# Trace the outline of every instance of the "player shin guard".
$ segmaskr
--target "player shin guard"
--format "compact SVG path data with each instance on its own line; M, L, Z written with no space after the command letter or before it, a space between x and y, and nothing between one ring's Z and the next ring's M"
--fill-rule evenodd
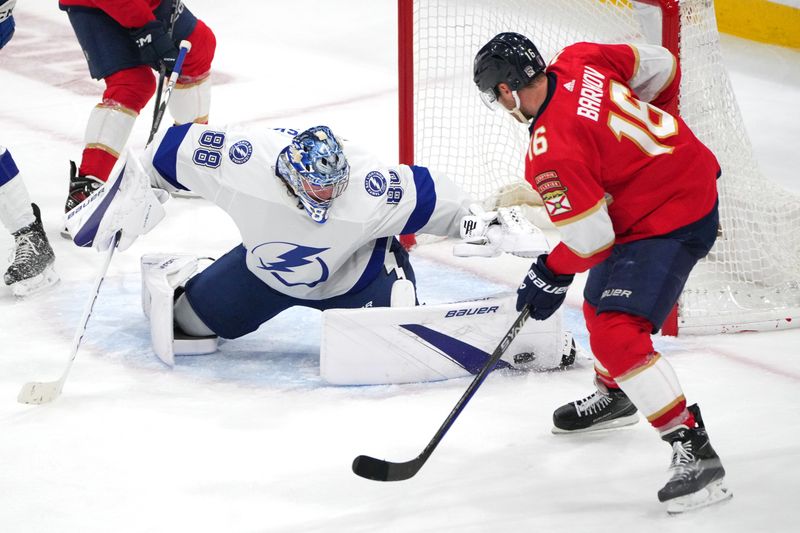
M210 109L211 91L210 71L194 77L186 76L180 76L175 86L175 90L168 104L168 108L176 125L191 123L207 123Z
M612 390L618 390L619 386L615 381L608 370L595 357L595 380L601 385ZM584 300L582 308L587 328L590 333L592 332L594 322L596 321L597 316L596 307L592 306L588 301Z
M654 428L663 434L680 425L684 425L690 428L695 426L694 418L687 408L686 400L676 374L669 363L657 352L652 352L641 363L624 374L616 378L621 387L643 413Z
M654 351L650 334L652 327L649 321L641 317L619 312L606 312L590 317L591 344L594 355L608 371L608 373L657 430L663 431L682 423L693 423L691 416L686 409L686 402L676 375L667 361Z
M90 115L85 134L85 147L79 172L79 176L93 176L105 182L127 141L137 118L138 112L112 100L105 100L93 109Z

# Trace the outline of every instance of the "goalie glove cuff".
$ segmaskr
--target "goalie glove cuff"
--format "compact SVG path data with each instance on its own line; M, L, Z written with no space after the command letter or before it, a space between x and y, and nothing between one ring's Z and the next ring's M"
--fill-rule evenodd
M496 224L497 212L492 211L487 212L478 204L471 204L469 209L471 214L463 217L460 224L460 235L462 239L471 243L482 244L488 242L485 236L491 224Z

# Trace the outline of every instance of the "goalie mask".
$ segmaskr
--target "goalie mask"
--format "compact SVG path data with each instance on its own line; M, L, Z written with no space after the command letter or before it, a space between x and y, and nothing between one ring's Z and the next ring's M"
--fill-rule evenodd
M297 196L305 209L315 222L324 223L327 218L327 213L333 199L341 195L347 186L349 178L349 165L338 140L327 126L316 126L298 134L287 147L282 150L278 157L277 172Z

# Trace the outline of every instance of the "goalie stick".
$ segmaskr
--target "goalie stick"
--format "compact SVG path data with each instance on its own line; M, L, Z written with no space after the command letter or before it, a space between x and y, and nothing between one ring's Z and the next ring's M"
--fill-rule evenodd
M393 462L362 455L355 458L352 465L352 469L355 474L364 478L379 481L401 481L411 478L421 469L474 394L497 363L529 317L530 309L526 306L516 319L510 328L457 403L429 443L417 457L409 461L403 462Z
M59 397L77 354L102 283L108 270L112 258L122 233L118 231L113 238L113 242L109 248L103 265L98 273L90 299L86 303L80 324L73 338L71 354L66 367L58 380L51 382L29 382L24 384L19 393L17 399L19 403L32 404L42 404L51 402ZM184 59L192 45L187 41L181 41L180 50L164 96L164 100L158 108L146 146L149 145L159 127L172 92L181 70Z

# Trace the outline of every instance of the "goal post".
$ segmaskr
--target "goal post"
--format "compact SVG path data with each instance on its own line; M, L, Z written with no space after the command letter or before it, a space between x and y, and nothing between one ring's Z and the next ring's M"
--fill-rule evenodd
M719 181L721 233L711 253L695 268L680 299L674 325L684 333L710 333L778 329L800 326L800 196L783 190L759 172L722 57L712 0L492 0L398 0L400 135L400 159L402 163L423 165L449 176L486 207L537 202L537 195L524 180L524 157L529 132L502 115L486 111L472 82L472 63L476 50L497 33L513 30L531 37L547 62L562 48L577 41L618 42L652 42L667 47L680 59L683 74L679 102L679 113L699 138L713 150L724 171Z

